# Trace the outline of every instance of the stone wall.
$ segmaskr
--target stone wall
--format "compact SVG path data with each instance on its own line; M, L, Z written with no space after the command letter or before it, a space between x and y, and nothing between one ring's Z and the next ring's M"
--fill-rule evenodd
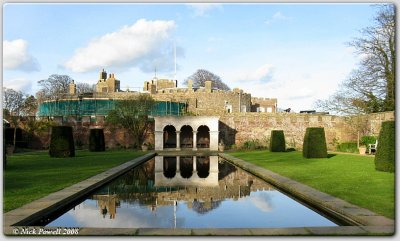
M329 150L334 150L337 143L347 142L351 141L356 142L358 131L360 136L369 135L378 136L382 121L391 120L395 119L394 112L385 112L358 116L346 117L327 115L289 113L260 113L249 112L245 113L233 113L220 115L219 124L219 140L223 142L228 148L233 145L242 146L244 142L251 140L257 140L268 147L271 130L284 130L287 147L293 147L297 150L301 150L306 127L325 127L326 140ZM66 123L62 123L60 118L54 120L60 124L70 125L74 127L74 138L76 143L84 147L88 145L88 136L90 128L104 128L106 144L106 148L116 148L120 147L127 148L132 147L133 142L131 137L127 134L125 130L107 125L103 119L99 118L94 122L84 121L82 124L71 119ZM146 141L154 146L154 126L152 126L147 136ZM45 132L39 137L45 148L49 141L49 133Z
M241 146L244 142L252 140L257 140L268 147L271 130L284 130L287 147L292 147L301 151L304 135L307 127L324 127L325 131L327 145L329 150L334 150L337 143L339 143L357 140L357 130L359 131L360 137L364 135L373 135L378 136L380 128L381 122L387 120L394 120L394 112L384 112L367 115L363 115L356 117L345 117L329 115L300 114L296 113L233 113L220 116L220 140L223 140L226 146L230 147L232 145Z
M251 100L252 104L251 108L251 112L270 112L274 113L277 112L277 99L275 98L264 98L252 97Z
M221 115L227 113L227 107L230 106L230 112L234 113L239 111L241 106L245 106L245 111L251 111L251 95L243 92L244 91L228 91L214 90L211 92L207 92L206 89L199 89L195 91L186 89L168 89L160 91L152 96L153 98L160 101L170 101L183 102L188 104L188 112L198 115Z

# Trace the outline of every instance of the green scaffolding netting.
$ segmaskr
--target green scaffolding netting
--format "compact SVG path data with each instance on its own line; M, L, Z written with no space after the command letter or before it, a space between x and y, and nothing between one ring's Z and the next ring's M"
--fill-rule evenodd
M75 100L71 100L46 101L39 105L38 117L39 116L43 117L50 116L106 116L111 109L112 111L115 107L116 100L108 99L84 99L80 100L76 99ZM185 109L186 105L185 103L181 103L166 101L156 101L155 106L149 115L155 116L174 115L182 115Z

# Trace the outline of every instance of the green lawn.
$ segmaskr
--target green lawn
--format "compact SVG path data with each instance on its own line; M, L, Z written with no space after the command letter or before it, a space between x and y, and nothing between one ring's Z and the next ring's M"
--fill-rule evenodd
M229 152L229 154L265 168L274 172L292 179L339 198L387 217L394 219L395 211L395 174L377 171L375 169L373 157L347 154L330 154L330 158L304 159L301 152L282 152L256 151L242 151L240 152Z
M17 154L8 157L7 169L3 174L4 187L3 198L3 210L6 212L24 205L25 204L79 182L113 167L133 159L144 154L143 152L138 152L126 150L120 151L93 152L85 151L77 151L75 158L50 158L48 152L36 152Z

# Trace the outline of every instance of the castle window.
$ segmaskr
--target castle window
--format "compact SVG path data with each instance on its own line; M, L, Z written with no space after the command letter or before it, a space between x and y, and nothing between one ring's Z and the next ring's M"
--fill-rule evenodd
M226 109L228 113L231 113L232 111L232 105L226 105L225 109Z

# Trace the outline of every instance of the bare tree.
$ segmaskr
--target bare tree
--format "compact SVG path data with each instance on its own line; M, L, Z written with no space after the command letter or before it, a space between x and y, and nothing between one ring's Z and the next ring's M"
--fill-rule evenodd
M23 103L21 110L21 115L24 116L35 116L38 108L38 104L36 98L32 95L26 95L26 96Z
M67 75L63 75L53 74L49 76L49 78L38 81L38 84L42 87L38 93L37 94L38 99L42 99L43 98L48 99L59 98L63 96L69 92L69 85L72 81L71 77Z
M148 116L155 105L154 99L149 95L141 94L137 96L131 96L117 102L114 109L109 112L106 120L113 125L118 126L125 128L130 135L134 140L134 146L139 147L142 145L145 138L149 129L150 124L148 120Z
M383 111L390 111L395 109L395 71L396 61L395 20L396 16L394 3L380 6L380 8L375 19L375 25L366 28L361 31L362 36L349 43L349 45L355 48L357 54L361 56L361 60L357 69L352 71L350 75L342 84L337 92L327 100L317 100L316 106L323 109L343 114L371 113Z
M12 125L14 129L14 135L13 144L15 147L16 141L16 130L18 126L25 99L24 94L20 91L16 91L12 89L7 88L3 88L3 115L9 120Z
M93 93L94 91L95 86L93 85L91 85L87 83L78 83L76 84L77 92L78 94L89 93Z
M9 114L13 116L18 115L19 117L24 101L24 94L20 91L16 91L12 89L8 88L3 88L3 110L6 110Z
M199 69L193 74L187 78L184 82L184 84L187 84L189 80L193 80L193 87L197 87L196 88L205 86L205 81L209 81L208 80L212 81L213 87L214 87L221 90L230 90L229 86L224 83L219 76L207 70L203 69Z

